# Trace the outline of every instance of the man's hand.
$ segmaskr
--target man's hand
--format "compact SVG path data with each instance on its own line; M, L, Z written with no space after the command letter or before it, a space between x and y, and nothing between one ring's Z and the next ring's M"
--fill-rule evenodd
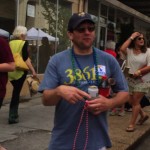
M66 100L70 103L75 104L76 102L85 100L85 98L88 99L92 98L91 97L89 94L75 87L64 85L62 85L58 87L57 90L58 95L62 97L62 98Z
M105 111L111 108L112 106L112 101L109 99L104 97L104 96L100 95L98 98L88 101L86 101L88 111L95 115L97 115L104 111Z

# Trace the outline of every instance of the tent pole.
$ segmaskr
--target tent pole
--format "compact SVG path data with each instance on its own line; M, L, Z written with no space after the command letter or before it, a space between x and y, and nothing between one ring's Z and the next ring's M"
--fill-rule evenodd
M19 14L19 0L17 0L16 3L17 8L16 17L16 26L18 26Z
M38 34L37 47L37 73L40 73L38 72L39 70L39 27L38 29Z

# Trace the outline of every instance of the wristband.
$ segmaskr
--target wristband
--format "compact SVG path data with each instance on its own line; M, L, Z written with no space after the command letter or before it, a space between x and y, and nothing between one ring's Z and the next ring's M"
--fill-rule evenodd
M141 71L139 70L137 70L138 75L142 76L141 75Z
M128 38L131 40L132 42L134 39L132 36Z

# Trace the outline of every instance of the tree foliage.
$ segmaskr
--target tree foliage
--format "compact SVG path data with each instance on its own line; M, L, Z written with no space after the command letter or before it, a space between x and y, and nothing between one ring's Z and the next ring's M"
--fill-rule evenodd
M44 17L48 24L48 30L47 28L48 33L54 36L56 35L56 31L57 33L57 37L59 38L59 46L61 49L62 50L69 46L70 42L68 40L67 33L66 35L67 29L67 24L68 20L71 15L71 4L63 1L59 1L59 5L57 10L57 5L56 0L41 0L41 4L44 9L44 11L42 13ZM56 21L57 23L57 32L56 30ZM57 18L57 12L58 14L58 21ZM57 11L58 9L58 13ZM58 51L60 51L59 49Z

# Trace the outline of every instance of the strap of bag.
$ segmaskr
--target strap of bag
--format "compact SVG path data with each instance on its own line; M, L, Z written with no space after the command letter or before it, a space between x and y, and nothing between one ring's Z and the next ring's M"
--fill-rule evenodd
M10 41L10 44L9 42L12 52L13 53L19 53L22 57L22 49L25 42L26 41L20 40L13 40L15 41Z
M19 53L22 57L22 49L24 45L25 41L21 41L19 46L19 50L21 51Z

